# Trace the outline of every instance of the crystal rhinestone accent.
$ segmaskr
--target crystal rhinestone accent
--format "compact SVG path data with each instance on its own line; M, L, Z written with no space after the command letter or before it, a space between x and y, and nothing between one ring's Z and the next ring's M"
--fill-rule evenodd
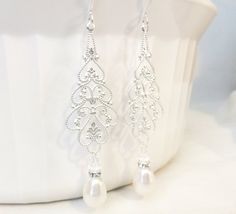
M95 157L93 157L93 159L90 165L89 164L89 168L88 170L89 176L93 178L94 177L101 177L101 167L99 163L98 164L98 159Z
M150 159L148 158L139 158L138 161L138 167L141 168L150 168Z

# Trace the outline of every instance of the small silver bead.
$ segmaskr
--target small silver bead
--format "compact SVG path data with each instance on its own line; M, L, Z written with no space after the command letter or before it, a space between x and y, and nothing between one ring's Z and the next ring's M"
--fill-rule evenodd
M138 167L141 168L150 168L150 162L149 158L140 158L138 161Z

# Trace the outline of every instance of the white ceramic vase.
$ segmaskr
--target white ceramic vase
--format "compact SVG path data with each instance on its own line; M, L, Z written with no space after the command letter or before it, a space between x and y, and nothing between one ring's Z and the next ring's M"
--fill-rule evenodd
M82 189L84 182L87 178L87 152L76 141L76 134L68 131L64 125L66 117L70 104L70 94L82 61L82 56L85 45L85 25L88 8L88 1L84 0L74 1L70 0L52 1L30 1L22 0L0 1L0 75L0 203L17 203L44 202L78 197L82 195ZM188 105L194 73L194 65L198 41L216 13L216 8L207 0L157 0L152 2L149 9L150 31L150 46L153 54L152 61L156 69L164 113L156 131L151 135L149 151L153 170L157 170L173 158L181 143L181 133L183 129L185 112ZM116 128L112 130L111 139L102 149L101 158L103 170L103 178L109 190L131 183L133 173L136 167L135 143L125 122L124 113L127 108L127 92L136 63L140 32L137 24L142 8L139 0L123 0L117 1L100 0L95 2L94 15L96 26L95 36L100 57L99 61L106 73L106 82L113 92L114 107L121 118ZM14 1L14 9L9 3ZM14 11L16 7L18 12Z

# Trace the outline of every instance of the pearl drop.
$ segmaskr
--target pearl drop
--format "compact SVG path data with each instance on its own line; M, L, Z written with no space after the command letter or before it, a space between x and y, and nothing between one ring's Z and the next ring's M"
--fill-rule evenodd
M138 195L143 196L144 196L151 192L153 180L154 180L154 175L152 171L148 168L138 168L138 170L135 176L134 175L133 183L135 191Z
M83 191L83 199L86 204L90 207L97 207L101 205L105 202L107 195L107 193L105 185L103 181L99 178L95 178L97 177L93 178L90 178L88 182L85 185Z

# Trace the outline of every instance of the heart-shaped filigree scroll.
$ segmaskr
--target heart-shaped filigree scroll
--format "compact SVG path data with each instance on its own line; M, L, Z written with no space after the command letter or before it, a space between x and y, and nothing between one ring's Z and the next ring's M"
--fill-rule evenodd
M129 121L132 128L133 134L141 141L148 140L147 134L149 131L154 130L156 121L160 116L162 112L162 108L159 99L159 90L158 86L156 82L156 78L155 71L148 58L148 57L144 56L140 62L135 72L135 78L129 92L129 106L130 104L129 113Z
M148 58L143 58L138 66L138 67L135 72L135 78L138 79L143 79L143 80L145 79L150 82L154 81L156 77L154 68L151 64Z
M85 64L80 71L78 75L78 78L81 83L87 83L91 81L94 81L96 83L103 83L105 76L104 72L100 66L98 64L94 58L87 60Z
M116 112L112 109L112 93L110 89L106 86L104 81L105 77L104 72L97 62L97 58L95 56L96 51L91 47L86 55L85 64L80 71L78 75L78 87L72 94L71 98L74 108L67 118L66 124L69 130L78 130L78 140L81 145L86 146L88 151L91 153L97 153L99 150L102 144L108 141L109 135L108 128L115 125L117 118Z
M98 120L96 116L92 116L79 133L78 138L80 139L78 139L81 144L87 146L94 143L98 144L102 144L106 142L108 137L108 133L105 126Z

